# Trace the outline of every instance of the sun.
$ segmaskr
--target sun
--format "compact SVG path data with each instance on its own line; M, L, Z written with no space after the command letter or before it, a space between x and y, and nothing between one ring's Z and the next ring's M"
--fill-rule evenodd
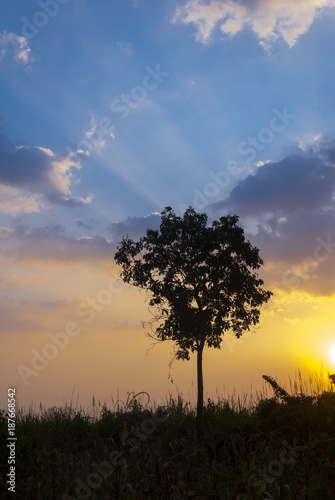
M335 366L335 346L334 346L330 349L329 354L330 358L334 366Z

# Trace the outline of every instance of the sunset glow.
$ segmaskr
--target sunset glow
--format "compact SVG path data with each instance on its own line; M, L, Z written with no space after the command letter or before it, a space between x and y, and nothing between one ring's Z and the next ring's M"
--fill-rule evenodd
M331 347L329 355L331 361L334 369L335 367L335 346Z

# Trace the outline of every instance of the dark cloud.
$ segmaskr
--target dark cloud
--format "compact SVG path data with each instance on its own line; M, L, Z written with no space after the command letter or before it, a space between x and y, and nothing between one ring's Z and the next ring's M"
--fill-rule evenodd
M265 260L269 262L281 262L286 265L291 265L314 255L315 250L319 245L320 239L326 242L329 237L335 242L335 214L328 212L314 212L303 210L287 217L278 219L274 218L267 220L266 225L260 225L258 233L251 238L261 250Z
M334 165L335 163L335 139L333 138L327 137L323 142L323 147L321 151L321 152L324 151L325 158L327 159L328 158Z
M114 255L118 244L127 233L133 240L145 235L146 228L157 229L161 220L159 214L153 214L145 217L132 217L123 222L115 222L110 225L109 230L113 237L110 240L98 235L91 237L83 236L77 239L67 235L64 227L56 224L38 228L30 228L19 223L13 224L11 229L7 228L3 228L3 239L6 239L7 245L1 252L4 257L12 257L21 261L48 261L71 262L79 262L83 261L88 262L105 264L107 262L114 263Z
M24 190L34 195L43 195L48 202L52 204L58 204L70 207L81 205L90 201L90 199L74 198L71 194L70 190L71 178L71 171L73 168L80 169L80 164L72 159L68 156L56 155L49 149L38 147L14 146L4 135L0 135L0 184L14 188Z
M58 224L52 224L48 226L33 228L29 234L26 229L25 226L21 225L17 225L13 224L13 227L16 227L17 234L25 235L33 237L52 237L61 235L65 234L66 229L65 227Z
M144 217L128 217L125 221L121 222L114 222L108 227L108 231L112 234L114 240L119 241L126 235L133 239L138 239L146 234L146 230L150 228L151 229L158 230L161 222L161 218L158 213L154 213Z
M317 295L331 296L335 291L335 284L332 278L335 273L335 214L327 211L320 211L316 212L303 210L281 218L272 218L266 221L266 224L260 224L258 233L250 238L251 242L258 247L266 266L263 276L268 286L283 289L288 292L294 290L301 290Z
M258 168L255 174L243 179L232 191L228 199L212 205L216 214L221 211L239 214L246 229L251 219L256 230L252 236L248 236L252 243L258 247L265 264L263 272L268 287L281 288L287 291L300 289L313 294L332 295L335 291L335 284L331 278L335 272L335 206L334 202L335 174L335 142L333 138L324 138L311 146L277 162L268 163Z
M78 227L88 230L92 230L93 228L93 226L85 222L80 220L81 219L76 219L76 223Z
M112 242L108 242L105 238L98 236L91 238L84 237L76 239L59 235L50 236L42 235L37 236L32 233L25 237L23 241L23 245L18 248L16 252L16 257L20 260L37 260L39 261L48 260L64 262L78 262L83 261L90 262L94 262L110 260L112 262L114 258L115 246Z
M335 183L335 169L332 162L335 155L335 143L329 143L316 150L310 150L287 157L277 163L268 163L258 168L254 175L250 175L239 183L232 191L227 199L212 206L216 210L223 210L243 215L259 216L279 212L287 214L302 210L314 210L331 206Z
M24 148L16 149L11 142L2 135L0 137L0 181L5 184L17 187L26 187L33 186L37 184L42 184L47 181L47 174L51 167L48 161L48 157L42 150L35 148Z
M57 261L66 263L81 262L81 261L98 263L99 262L113 261L116 247L114 243L100 236L75 238L66 235L63 227L58 225L52 225L40 228L29 229L21 225L14 228L13 232L8 234L7 241L11 246L2 251L2 255L6 257L12 257L20 261Z

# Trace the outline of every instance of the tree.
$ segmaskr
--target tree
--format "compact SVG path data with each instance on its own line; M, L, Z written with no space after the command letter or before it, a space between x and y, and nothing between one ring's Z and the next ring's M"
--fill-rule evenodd
M197 382L198 390L196 428L198 439L202 434L203 406L203 374L202 363L204 346L219 348L225 331L232 330L238 339L243 332L259 322L260 306L268 301L272 293L261 288L263 282L254 271L263 264L258 249L245 240L243 229L237 225L239 219L237 215L221 217L219 221L214 221L211 227L207 227L208 216L204 213L197 213L192 207L188 208L182 217L177 216L171 207L166 207L161 214L160 230L147 229L146 234L136 243L127 236L119 244L115 257L116 262L122 266L121 277L125 282L149 291L151 299L148 305L156 307L158 323L155 334L158 340L173 340L178 347L176 359L190 360L190 352L197 352Z

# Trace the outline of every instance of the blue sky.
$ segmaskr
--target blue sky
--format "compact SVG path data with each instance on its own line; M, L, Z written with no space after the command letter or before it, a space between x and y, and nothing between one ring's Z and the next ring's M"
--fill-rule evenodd
M264 275L270 286L290 295L298 289L314 299L333 297L334 289L328 278L334 267L331 248L325 248L330 258L322 262L313 255L319 239L334 238L335 141L334 136L335 30L335 0L238 0L201 0L158 2L151 0L62 0L20 1L2 0L0 8L0 251L2 274L0 279L4 334L24 334L24 327L16 324L13 311L27 312L37 331L52 327L51 305L77 300L85 277L76 277L78 289L68 293L61 265L71 277L78 263L101 275L111 266L116 244L126 232L140 237L149 223L158 227L160 211L169 204L180 214L189 205L207 212L212 219L236 211L251 240L259 246L267 264ZM48 300L43 313L51 318L42 325L36 320L46 293ZM37 290L33 291L29 268L32 264L41 280ZM56 266L60 273L43 280L48 264ZM298 287L285 288L284 275L300 281ZM306 277L301 279L301 262L311 257L303 266ZM18 361L12 360L13 371Z
M323 8L291 47L280 36L267 51L259 45L260 39L247 26L233 37L214 32L207 44L196 41L197 25L184 23L181 15L172 22L182 3L127 2L68 2L64 5L52 2L48 9L55 9L55 17L37 15L42 9L37 2L2 3L1 33L32 36L26 40L28 50L27 61L15 60L15 51L9 42L1 60L2 132L14 145L45 148L63 156L69 148L76 151L87 133L97 127L102 119L110 120L115 129L115 138L103 131L103 148L96 144L89 157L82 155L79 159L81 168L75 175L79 185L72 181L70 191L84 198L92 194L93 200L87 206L68 211L56 206L43 214L49 216L56 209L58 216L67 219L69 228L73 229L70 220L97 212L100 220L121 219L131 215L146 215L167 205L190 204L194 187L200 189L207 180L209 170L216 172L223 169L228 161L237 160L243 168L253 168L255 163L279 158L291 151L299 140L319 134L332 134L334 64L331 52L333 33L334 9ZM248 166L245 158L237 152L239 144L268 125L274 107L281 111L285 107L297 118L256 156L254 163ZM140 91L148 66L154 70L158 67L165 74L155 89ZM127 97L133 90L138 101ZM34 25L48 21L46 25L39 28Z

